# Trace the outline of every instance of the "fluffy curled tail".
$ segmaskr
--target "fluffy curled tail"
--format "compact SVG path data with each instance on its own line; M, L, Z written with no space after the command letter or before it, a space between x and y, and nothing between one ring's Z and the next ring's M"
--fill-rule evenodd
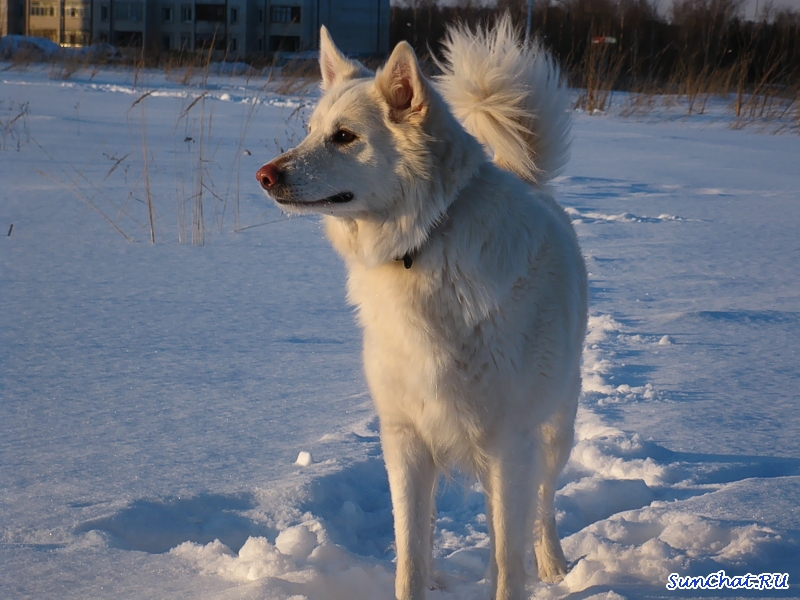
M463 25L449 29L444 45L443 75L438 78L438 88L463 126L493 153L495 163L529 181L541 184L556 176L565 165L569 156L571 118L565 86L561 82L559 68L543 48L537 44L525 48L520 42L507 14L490 30L471 31Z

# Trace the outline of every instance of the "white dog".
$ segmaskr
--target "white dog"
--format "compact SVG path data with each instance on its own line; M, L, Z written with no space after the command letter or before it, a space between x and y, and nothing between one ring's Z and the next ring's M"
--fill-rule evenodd
M377 75L340 53L323 27L320 52L323 95L309 122L308 135L300 145L263 166L256 175L263 188L284 210L323 213L328 237L347 265L349 295L364 330L364 368L378 415L393 504L397 553L396 598L422 600L431 584L432 517L438 473L455 465L478 475L486 494L487 517L492 543L490 567L495 600L524 598L526 549L533 537L539 578L554 582L567 572L556 529L553 504L556 480L569 455L581 382L579 368L587 314L587 284L584 264L571 223L545 184L568 160L570 117L556 67L541 49L521 47L507 18L488 32L453 29L446 40L444 74L433 83L423 76L411 46L400 42Z

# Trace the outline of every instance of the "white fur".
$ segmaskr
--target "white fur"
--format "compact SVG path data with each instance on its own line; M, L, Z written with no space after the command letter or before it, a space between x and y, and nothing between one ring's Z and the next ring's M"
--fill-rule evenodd
M496 163L525 179L543 184L559 173L569 158L569 132L571 124L566 88L561 85L559 71L548 54L537 44L527 47L520 45L510 20L507 16L500 20L492 31L470 31L463 26L450 30L444 44L445 64L440 65L444 73L439 79L439 88L455 114L469 132L493 151Z
M574 231L549 189L541 184L564 164L568 146L569 116L556 69L542 51L521 49L506 21L490 32L450 31L441 93L422 75L411 47L400 43L376 76L343 57L323 30L320 56L325 94L311 118L308 138L270 164L281 171L281 183L269 193L289 211L325 213L326 233L347 264L349 295L364 331L364 366L380 423L394 511L397 553L396 598L422 600L431 582L431 525L437 473L454 465L475 472L485 488L492 549L493 599L507 600L524 598L526 550L533 538L539 577L552 582L564 576L566 565L555 527L553 500L556 479L570 454L580 383L579 366L587 313L586 273ZM340 129L356 135L345 145L332 141ZM353 195L349 202L329 201L345 191ZM414 260L408 270L399 259L406 255ZM487 145L493 164L474 135Z

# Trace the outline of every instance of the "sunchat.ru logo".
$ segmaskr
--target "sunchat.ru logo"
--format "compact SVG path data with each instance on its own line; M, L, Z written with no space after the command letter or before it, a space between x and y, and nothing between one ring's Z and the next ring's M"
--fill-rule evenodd
M754 574L748 573L743 575L731 576L726 575L724 569L717 572L702 576L681 576L677 573L670 573L666 586L666 590L679 590L692 589L709 590L732 589L766 590L789 589L789 580L789 573L766 573Z

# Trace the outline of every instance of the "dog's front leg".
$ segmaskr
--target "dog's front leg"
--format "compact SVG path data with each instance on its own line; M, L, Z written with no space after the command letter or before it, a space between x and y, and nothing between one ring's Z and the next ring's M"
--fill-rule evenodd
M503 449L502 453L490 457L482 481L485 491L492 546L490 565L493 589L492 600L524 600L526 573L525 566L525 551L531 536L530 532L535 502L532 498L537 488L535 481L536 470L533 453L523 439L509 440L510 447Z
M381 427L382 445L388 473L394 516L397 559L395 590L397 600L424 600L430 577L432 547L431 518L436 469L433 458L428 448L411 426L403 425Z

